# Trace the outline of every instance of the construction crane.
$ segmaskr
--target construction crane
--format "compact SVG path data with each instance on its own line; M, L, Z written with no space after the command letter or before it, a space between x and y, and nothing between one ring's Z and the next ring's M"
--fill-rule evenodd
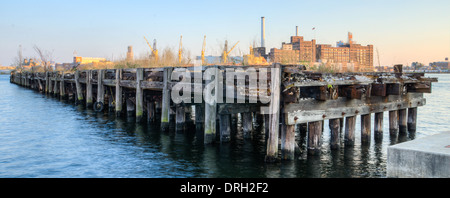
M239 42L239 40L228 52L227 49L228 43L229 42L225 41L225 45L222 57L222 61L225 65L227 62L228 56L231 51L236 47Z
M206 65L205 56L206 39L206 34L204 37L203 44L202 48L201 55L202 66Z
M158 62L158 50L156 48L156 38L154 41L154 46L152 47L148 40L147 40L145 36L144 37L144 38L146 41L152 52L151 57L154 58L155 61Z
M182 34L180 37L179 49L178 54L178 63L181 64L182 60Z

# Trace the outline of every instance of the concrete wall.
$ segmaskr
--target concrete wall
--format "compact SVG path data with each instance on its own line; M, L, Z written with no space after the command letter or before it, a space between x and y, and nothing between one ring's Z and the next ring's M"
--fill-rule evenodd
M450 178L450 131L438 134L429 136L422 138L399 144L388 147L387 168L387 177L404 178Z

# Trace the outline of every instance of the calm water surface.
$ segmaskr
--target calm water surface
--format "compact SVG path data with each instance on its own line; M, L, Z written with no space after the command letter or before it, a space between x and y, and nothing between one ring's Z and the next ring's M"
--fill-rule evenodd
M307 157L306 152L306 134L297 131L297 143L302 151L294 161L269 164L264 164L265 148L264 135L255 136L252 140L243 140L239 122L232 142L220 145L205 145L195 137L194 133L182 134L173 132L161 133L158 124L136 124L134 120L125 118L117 118L113 115L99 114L80 106L74 106L72 102L67 102L9 83L9 75L0 75L0 177L12 178L81 177L85 178L100 177L153 178L190 177L283 177L386 177L386 167L387 146L401 142L449 130L450 126L448 117L450 113L450 74L435 74L430 76L439 78L439 83L433 83L433 94L425 94L427 105L418 109L417 134L390 138L388 130L388 116L385 112L384 138L381 143L371 142L370 146L361 146L360 141L360 132L356 131L356 142L354 148L345 148L342 141L340 151L330 151L329 146L330 133L327 126L323 134L322 154L317 157ZM359 116L356 128L360 129Z

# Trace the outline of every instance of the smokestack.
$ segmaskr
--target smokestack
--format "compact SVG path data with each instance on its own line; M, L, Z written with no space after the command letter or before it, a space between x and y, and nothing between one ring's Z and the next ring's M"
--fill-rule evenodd
M351 32L348 32L348 42L349 44L353 44L353 37Z
M294 36L298 36L299 31L298 30L298 26L296 26L296 35Z
M261 47L265 47L265 17L261 17Z
M128 46L127 57L127 61L133 61L134 60L134 56L132 46Z

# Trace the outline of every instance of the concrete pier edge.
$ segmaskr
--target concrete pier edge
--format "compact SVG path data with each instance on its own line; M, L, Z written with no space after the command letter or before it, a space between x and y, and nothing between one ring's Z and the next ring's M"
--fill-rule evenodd
M394 145L388 147L387 156L387 178L450 178L450 131L432 135L406 142Z

